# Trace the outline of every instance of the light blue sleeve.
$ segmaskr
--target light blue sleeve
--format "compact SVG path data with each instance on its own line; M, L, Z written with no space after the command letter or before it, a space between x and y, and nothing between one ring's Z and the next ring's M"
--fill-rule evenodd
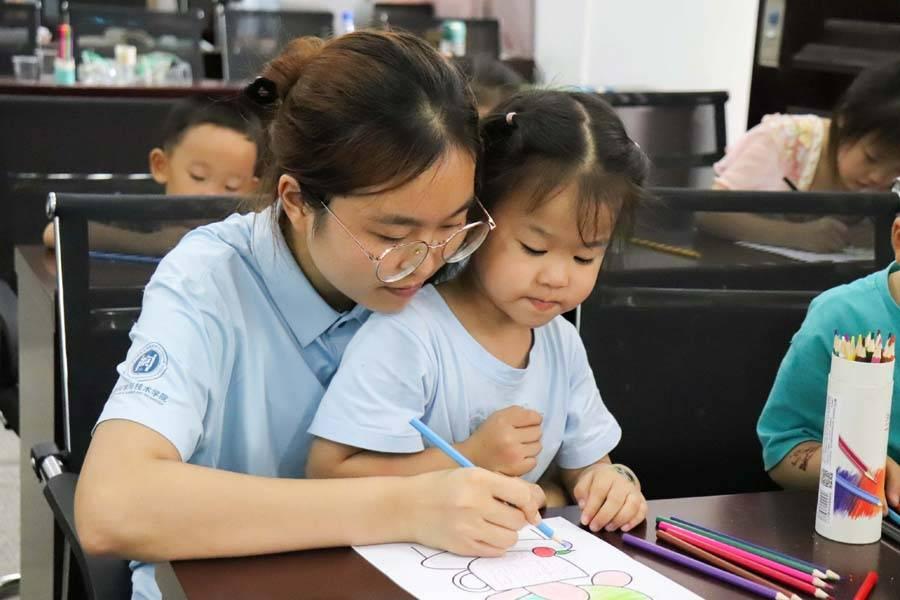
M175 446L184 462L191 458L203 434L203 423L209 396L224 393L223 379L227 381L231 362L226 355L226 328L221 320L226 313L208 276L199 277L181 270L176 261L168 259L163 261L145 290L140 318L130 332L131 346L124 361L118 366L119 378L97 423L115 419L129 420L150 428L169 440Z
M593 464L611 452L619 443L622 433L620 426L602 401L583 343L574 327L568 323L562 329L561 339L569 348L565 355L569 357L569 363L566 367L569 377L569 392L566 422L562 444L557 456L557 464L564 469L579 469Z
M764 467L767 471L774 467L798 444L809 440L822 441L828 374L830 370L832 343L823 332L828 331L822 310L818 310L814 302L800 329L794 336L779 369L769 396L758 421L757 432L762 444Z
M419 328L415 331L402 321L399 315L376 315L371 316L352 339L345 352L338 370L328 387L309 430L312 435L343 444L372 451L398 453L413 453L424 449L421 437L408 422L414 417L421 418L433 394L437 364L434 354Z

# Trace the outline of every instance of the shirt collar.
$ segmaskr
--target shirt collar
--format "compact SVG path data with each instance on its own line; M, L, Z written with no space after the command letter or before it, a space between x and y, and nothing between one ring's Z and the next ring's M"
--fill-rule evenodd
M251 244L251 250L257 262L260 276L283 320L303 347L307 346L339 322L354 319L362 321L368 316L369 310L359 305L344 314L333 309L317 292L296 262L284 239L273 212L278 211L278 207L271 207L254 216Z

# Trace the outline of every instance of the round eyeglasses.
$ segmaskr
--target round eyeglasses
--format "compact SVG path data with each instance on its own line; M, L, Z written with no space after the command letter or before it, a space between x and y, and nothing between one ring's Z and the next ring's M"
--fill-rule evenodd
M478 249L496 225L492 217L476 197L475 201L484 213L486 219L466 224L442 242L430 243L421 240L399 244L386 249L378 255L372 254L333 212L325 202L320 203L360 249L375 265L375 276L383 283L393 283L401 280L413 273L426 259L430 250L440 248L442 260L447 263L457 263L465 259Z

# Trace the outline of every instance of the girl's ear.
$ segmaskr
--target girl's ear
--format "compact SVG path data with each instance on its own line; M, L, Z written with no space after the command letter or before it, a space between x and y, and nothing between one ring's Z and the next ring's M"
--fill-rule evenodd
M167 185L169 178L169 160L165 151L161 148L152 148L149 154L149 164L152 177L158 183L162 185Z

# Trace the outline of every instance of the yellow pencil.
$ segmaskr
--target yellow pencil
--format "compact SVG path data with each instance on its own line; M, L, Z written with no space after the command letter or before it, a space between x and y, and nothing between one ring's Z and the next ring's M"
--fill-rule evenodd
M689 258L698 259L702 257L701 253L691 249L678 246L669 245L640 238L631 237L628 242L636 245L641 246L657 251L685 257Z

